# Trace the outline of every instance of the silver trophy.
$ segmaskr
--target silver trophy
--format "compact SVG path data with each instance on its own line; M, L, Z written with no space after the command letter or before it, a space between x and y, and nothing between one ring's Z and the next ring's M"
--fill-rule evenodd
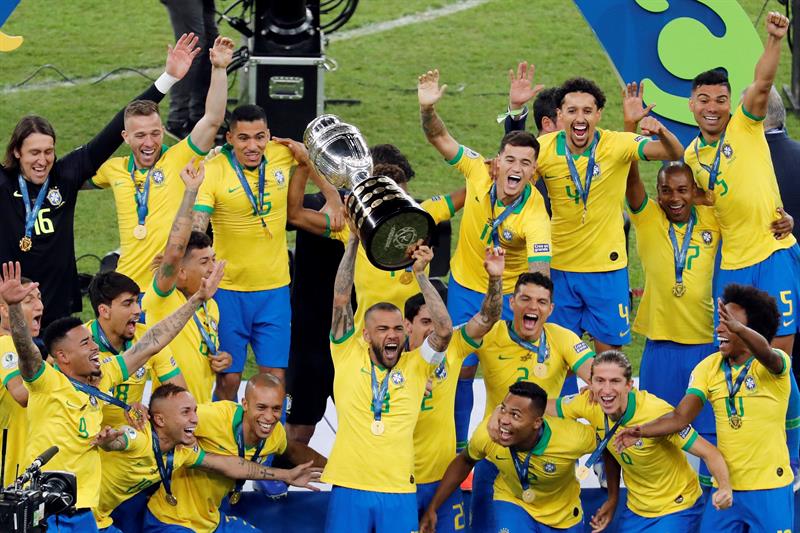
M352 191L346 202L346 208L357 229L359 237L371 263L382 270L396 270L405 268L414 262L409 255L410 247L421 239L427 243L435 227L432 217L389 177L372 175L372 159L364 137L355 126L342 122L336 115L326 114L315 118L307 127L304 134L304 142L316 171L334 186Z

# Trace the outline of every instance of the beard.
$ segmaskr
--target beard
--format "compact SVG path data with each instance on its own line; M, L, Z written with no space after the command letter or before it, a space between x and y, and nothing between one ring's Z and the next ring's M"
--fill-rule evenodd
M394 362L390 363L386 359L383 352L383 346L379 344L375 343L370 343L370 347L372 351L375 355L377 359L381 366L385 368L390 369L394 367L399 361L400 356L402 355L404 346L403 343L398 343L398 350L397 357Z

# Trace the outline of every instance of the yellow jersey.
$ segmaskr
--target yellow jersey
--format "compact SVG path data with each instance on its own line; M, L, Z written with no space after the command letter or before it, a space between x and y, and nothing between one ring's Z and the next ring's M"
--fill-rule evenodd
M645 277L644 293L633 326L633 330L652 340L665 340L685 344L700 344L713 342L714 327L712 285L715 260L720 240L720 230L712 208L705 206L695 206L692 213L695 223L692 233L682 275L682 281L686 289L682 297L677 297L672 293L676 283L673 250L669 234L670 222L656 201L647 198L638 211L631 210L631 219L636 231L637 250L641 259ZM687 224L674 224L677 244L680 250L685 238Z
M713 190L714 210L720 226L723 240L721 268L734 270L751 266L768 258L773 252L793 246L797 240L791 234L780 240L774 238L769 224L781 217L776 210L782 203L762 122L764 117L754 117L740 104L732 115L725 130L724 143L720 150L719 169ZM707 145L701 134L685 149L684 160L692 169L695 180L701 189L708 190L710 175L708 170L712 166L718 151L718 141Z
M468 355L481 345L469 337L463 326L454 331L451 341L447 349L445 360L435 368L431 376L432 388L429 393L426 389L420 408L420 413L414 431L414 440L415 462L414 469L416 482L422 484L440 481L449 464L456 455L456 438L454 418L454 411L456 388L462 364Z
M189 390L198 404L210 402L216 378L207 358L209 351L194 319L190 319L168 346L183 375ZM167 317L184 305L187 300L184 294L175 287L167 293L161 293L153 279L142 300L142 307L146 314L146 324L150 327ZM219 310L215 301L211 299L195 313L214 345L218 347Z
M98 188L110 188L113 192L116 207L120 245L120 256L117 271L133 279L143 291L152 277L150 266L154 257L162 252L170 231L175 214L179 209L185 188L179 173L193 157L202 157L206 154L196 147L189 136L171 147L163 146L160 157L152 168L148 197L148 213L145 221L146 235L141 241L133 236L134 228L139 224L133 179L138 189L142 191L150 169L136 169L133 155L109 158L91 179L91 183Z
M785 436L785 417L791 388L790 384L791 360L783 351L775 350L784 361L784 370L779 374L774 374L753 358L748 374L734 398L737 413L741 418L741 428L733 429L729 421L728 389L722 365L724 356L719 352L709 355L693 369L686 394L696 394L703 403L710 402L715 416L718 447L728 466L731 485L734 490L761 490L783 487L793 482ZM731 370L733 384L744 369L743 365Z
M498 217L507 209L498 199L492 207L490 196L490 190L493 183L482 157L471 149L460 146L457 155L448 162L460 171L466 178L466 197L456 250L451 260L452 277L463 286L477 292L484 293L488 284L488 275L483 267L486 247L493 244L491 227L493 217ZM499 243L505 250L505 267L503 275L503 294L512 293L519 275L529 270L528 262L550 261L551 251L550 221L541 194L529 183L525 188L520 202L498 228Z
M418 419L427 379L433 369L423 358L418 348L403 354L393 369L387 370L375 365L376 378L380 384L389 371L388 391L384 400L381 418L385 429L382 435L375 435L370 431L373 421L371 380L372 368L368 345L359 334L352 330L340 339L331 339L331 352L335 371L334 384L338 421L338 432L322 478L323 482L352 489L391 493L416 493L414 470L414 429Z
M0 484L4 487L12 483L17 478L17 471L20 475L28 465L23 463L26 457L26 440L28 428L26 410L13 397L7 387L9 382L20 375L18 367L18 357L11 335L0 335L0 381L2 385L0 389L0 430L7 429L9 434L5 451L0 440L0 457L5 457L5 477L0 480Z
M627 266L627 256L622 213L628 173L632 161L644 159L643 147L651 139L632 133L598 129L599 137L596 148L594 169L585 211L583 202L573 183L566 159L566 143L564 130L539 136L540 147L537 172L545 181L552 208L553 268L573 272L603 272L617 270ZM584 186L589 157L595 144L594 140L583 154L573 154L576 169Z
M293 170L297 164L288 148L274 141L269 141L264 154L266 161L263 197L259 200L258 169L248 169L243 167L244 175L254 196L259 204L264 203L258 217L254 215L253 208L229 160L236 156L225 151L206 163L204 181L200 188L194 209L210 213L214 232L214 247L218 259L228 261L220 288L228 290L249 292L273 289L288 285L290 280L288 250L286 235L288 186ZM262 218L269 231L262 227Z
M174 507L165 502L166 493L162 485L149 500L148 507L152 514L161 522L185 527L197 533L211 533L218 527L220 519L219 507L223 499L235 487L235 481L215 473L199 469L186 468L173 472L172 493L178 501L178 505ZM202 449L209 453L238 457L237 434L242 423L243 407L231 401L221 401L198 406L198 424L195 434ZM287 439L284 427L278 422L260 452L259 461L271 454L283 454L287 447ZM246 447L244 458L251 461L257 448Z
M494 500L508 502L524 509L534 520L549 527L567 529L582 521L582 509L580 499L580 484L575 474L576 460L595 449L595 434L590 426L573 421L545 416L539 441L533 449L528 470L528 479L535 496L533 503L527 503L522 500L522 488L511 455L511 449L493 442L489 436L485 421L478 427L470 440L467 451L471 460L478 461L485 458L498 468L499 474L494 483ZM517 451L517 456L523 463L528 452Z
M354 313L355 330L359 332L364 329L364 316L368 308L372 305L379 302L388 302L397 306L402 312L407 299L422 291L413 273L404 270L394 271L385 271L374 266L369 260L363 246L359 245L356 257L354 276L354 285L356 289L356 299L357 307ZM443 197L437 196L422 202L421 207L432 216L436 224L449 219L454 215L455 211L451 198L447 195ZM349 226L345 225L341 231L331 233L331 237L342 242L346 245L350 236Z
M687 451L699 436L690 424L678 433L663 437L642 439L621 453L617 452L612 440L606 449L615 457L621 468L624 481L628 490L627 505L630 510L641 516L652 518L678 512L692 507L702 493L696 473L690 465L683 451ZM628 395L627 406L620 423L620 429L647 423L673 411L672 405L649 393L633 389ZM559 398L556 403L557 415L562 418L587 420L594 428L599 440L606 436L605 416L599 405L589 401L589 390L581 394ZM609 430L616 422L608 420Z
M550 398L558 398L569 368L575 372L588 360L594 357L594 351L572 331L553 323L545 323L544 328L548 355L537 373L537 352L531 352L514 342L509 335L509 323L501 320L497 322L483 339L482 346L476 351L482 368L486 390L486 403L484 416L491 414L507 395L509 386L518 381L531 381L542 387ZM531 343L538 348L539 341Z
M65 471L75 473L78 481L76 508L95 508L99 501L101 468L98 448L88 444L102 428L102 401L77 390L66 376L56 368L43 362L38 372L28 380L23 380L29 392L27 412L29 429L27 441L27 455L25 463L30 464L34 458L53 445L59 446L59 452L47 463L45 471ZM128 371L123 357L115 356L112 362L103 367L103 374L96 387L103 392L128 379Z
M142 401L144 389L149 376L153 380L153 390L161 383L181 373L169 347L167 347L150 358L146 364L131 375L125 382L115 386L109 393L116 398L128 404ZM109 344L105 341L97 320L91 320L84 325L92 332L94 342L100 347L102 366L112 361L113 356L118 355ZM127 424L123 409L106 403L103 407L103 424L115 427L120 427ZM133 342L127 342L123 350L127 350L145 334L148 328L144 324L136 323Z
M152 446L152 432L150 424L146 424L140 431L128 426L123 427L126 446L124 451L106 452L101 449L100 454L102 470L99 505L92 510L100 530L112 525L113 521L110 515L116 507L145 489L161 481ZM184 467L199 466L202 462L206 453L196 444L192 446L177 445L173 452L173 473ZM167 454L162 454L164 462Z

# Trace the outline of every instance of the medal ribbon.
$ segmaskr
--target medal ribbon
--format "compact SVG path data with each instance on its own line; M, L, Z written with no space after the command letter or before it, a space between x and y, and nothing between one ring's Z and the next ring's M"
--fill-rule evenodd
M699 146L699 138L695 139L694 148L695 154L699 165L707 172L709 173L709 178L707 190L713 192L720 165L721 157L721 151L724 144L725 136L724 131L718 142L717 150L711 166L703 164L700 160L698 144Z
M238 427L236 438L238 452L238 456L243 459L245 459L245 445L243 431L243 422ZM250 460L257 463L261 452L265 443L265 439L261 439L257 445L254 454ZM236 493L241 492L246 480L237 480L232 493Z
M521 338L515 331L513 327L513 321L509 320L506 321L509 334L511 340L523 348L533 353L537 353L537 363L543 364L549 358L549 351L547 347L545 330L543 328L540 336L538 346L533 345L532 343Z
M49 181L49 174L42 185L35 201L35 205L31 206L26 180L20 174L18 177L20 192L23 198L26 213L25 218L25 237L31 238L33 229L39 212L42 206L47 193Z
M266 157L262 157L258 167L258 200L255 196L250 185L245 176L242 168L231 149L227 144L223 150L239 181L242 187L245 192L253 210L253 214L260 219L262 226L266 228L266 223L260 214L263 209L264 203L265 175Z
M564 145L566 162L569 169L571 179L576 190L583 203L584 209L584 213L587 209L587 204L594 172L596 151L599 141L599 132L595 131L594 139L587 165L585 179L585 187L581 182L579 174L571 153L568 147L566 140Z
M170 496L172 495L171 488L171 478L173 470L174 449L166 453L166 465L164 462L156 431L151 422L151 426L152 448L159 473L160 478L166 493Z
M131 406L120 400L88 384L80 382L69 376L66 376L76 389L90 396L95 396L108 403L121 408L128 412L131 408Z
M692 233L696 220L693 212L687 223L685 236L679 250L675 228L675 226L670 222L669 235L673 250L675 277L677 283L682 283L682 275L685 265Z
M138 220L138 224L144 226L148 213L148 202L151 179L155 166L148 169L146 177L141 190L137 186L135 177L136 169L134 165L130 175L134 188L134 197L136 204L136 208Z
M746 377L754 359L750 358L745 364L744 367L736 379L735 384L732 380L732 371L729 361L724 360L722 365L729 394L727 401L731 412L731 416L737 415L735 403L735 396L740 389Z
M533 453L533 449L528 451L524 461L521 461L518 456L515 448L511 447L510 449L511 455L517 475L524 492L530 488L530 483L528 475L529 464Z
M206 328L199 318L196 311L193 315L193 319L202 338L202 340L206 345L208 349L208 353L213 356L216 356L217 352L217 348ZM202 305L206 320L210 320L208 315L207 306L204 301Z
M379 386L378 383L374 362L371 361L371 374L372 404L373 415L375 421L380 421L382 413L382 405L385 397L388 391L388 387L390 371L387 368L387 372Z
M119 353L113 346L104 332L101 326L97 320L95 322L97 329L97 334L94 338L96 342L101 348L104 351L106 351L115 355L119 355ZM130 345L130 341L124 341L124 346L127 351Z
M609 431L608 416L604 414L605 435L589 458L585 463L585 467L590 469L599 461L602 456L603 451L605 450L611 439L618 429L623 420L624 416L619 419Z
M520 204L525 196L523 191L499 216L495 217L495 207L497 200L496 183L493 183L489 191L491 207L491 236L494 247L500 247L499 232L499 228L502 224Z

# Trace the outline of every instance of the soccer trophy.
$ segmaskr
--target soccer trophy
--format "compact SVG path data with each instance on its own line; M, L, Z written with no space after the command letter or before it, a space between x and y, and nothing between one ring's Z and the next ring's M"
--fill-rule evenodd
M382 270L398 270L410 265L414 262L409 256L409 248L420 239L427 242L435 227L432 217L389 177L372 175L373 162L366 142L359 130L355 126L342 122L336 115L326 114L318 117L308 124L304 134L304 142L316 171L335 187L349 189L351 193L346 202L346 208L357 229L360 240L371 263Z

